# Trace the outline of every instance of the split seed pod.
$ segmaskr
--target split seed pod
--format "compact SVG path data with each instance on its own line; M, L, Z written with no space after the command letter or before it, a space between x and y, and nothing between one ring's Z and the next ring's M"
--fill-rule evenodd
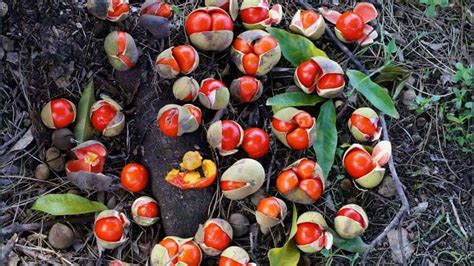
M165 179L170 184L183 190L209 187L212 183L213 184L217 176L217 167L215 163L211 160L207 159L203 159L201 155L198 151L189 151L184 154L182 162L180 165L180 169L173 169L169 171Z
M142 4L139 21L141 25L147 29L152 35L159 39L160 39L170 36L170 26L169 19L174 14L169 4L166 3L162 0L147 0Z
M250 258L248 254L243 248L236 246L230 246L221 253L219 260L219 266L231 265L240 266L255 266L258 264L252 263L250 262Z
M226 156L231 155L237 152L237 149L242 143L244 135L244 132L241 126L236 122L232 120L220 120L213 123L209 128L207 132L207 138L208 142L213 149L217 149L222 156Z
M278 24L281 22L283 14L282 6L279 4L274 4L270 10L268 0L244 0L241 5L240 10L240 14L243 24L246 29L264 29L274 24Z
M318 163L306 158L301 158L284 169L279 175L276 182L277 189L285 198L291 201L302 204L312 204L320 198L325 188L323 172Z
M238 200L243 199L250 195L254 193L263 185L265 178L265 171L262 165L258 161L248 158L244 158L246 159L241 159L228 168L223 174L221 178L220 185L223 195L228 198L232 200Z
M258 203L256 211L256 218L257 222L261 227L262 231L265 231L274 226L278 224L284 220L287 214L287 206L284 201L275 197L268 197L264 198Z
M176 80L173 85L173 95L174 95L176 99L187 102L192 102L198 97L199 89L199 84L194 78L185 76Z
M159 54L155 62L155 68L162 78L171 79L177 77L180 73L185 75L190 73L194 71L197 67L199 63L199 56L196 50L192 46L188 45L179 45L181 46L171 47L165 50Z
M392 150L390 141L380 141L373 149L371 155L361 144L353 144L345 151L343 158L343 163L346 170L351 177L354 178L357 184L365 188L373 188L380 184L383 179L385 171L384 165L387 163L391 156Z
M202 105L209 109L218 110L226 108L229 102L230 94L228 89L222 81L211 78L208 78L201 81L199 96L199 100Z
M349 204L344 206L337 212L336 217L334 221L335 229L338 235L346 239L352 239L363 234L366 229L367 229L369 222L368 218L363 208L358 205L354 204Z
M134 221L138 224L142 226L150 226L154 224L158 221L158 207L157 203L153 198L146 196L141 196L134 201L131 207L132 215Z
M199 49L205 51L222 51L228 48L232 42L233 38L233 32L234 24L228 13L219 7L201 7L203 8L198 8L191 12L186 19L185 24L185 28L186 32L189 37L192 44Z
M336 11L325 8L320 8L319 10L326 20L335 25L335 33L338 39L345 43L356 42L363 46L373 43L374 39L378 37L377 31L376 31L367 23L377 18L378 14L373 4L366 2L361 2L356 5L352 11L347 11L342 14Z
M242 103L248 103L256 101L262 95L263 89L263 85L259 80L254 77L250 76L243 76L233 80L230 86L230 91L232 96L236 99Z
M190 133L196 131L199 127L202 121L202 115L201 110L197 107L191 104L186 104L182 106L174 104L169 104L162 107L159 111L157 118L158 126L164 135L175 138L182 135L186 133Z
M135 42L132 36L126 32L118 31L113 31L105 37L104 46L109 61L113 68L119 71L125 71L130 69L134 67L138 60L138 50L136 46Z
M155 245L151 251L150 260L150 264L153 266L164 266L162 265L170 266L174 265L181 266L191 266L200 265L202 260L202 253L198 245L190 238L185 239L174 236L166 236L160 243Z
M322 97L328 98L337 97L343 89L345 85L344 72L340 65L334 61L322 56L317 56L311 58L311 59L300 64L295 71L294 78L296 85L305 93L309 94L316 90L317 94Z
M130 223L128 219L123 212L121 213L115 210L104 210L98 214L95 220L94 225L94 234L99 248L104 249L113 249L117 247L126 242L128 238L126 236L128 227Z
M98 131L104 136L111 137L119 135L124 128L125 124L125 115L121 112L122 108L118 103L107 96L102 96L102 100L97 101L91 106L90 113L91 122L94 128Z
M280 110L274 114L272 121L272 130L276 137L286 146L292 149L298 150L307 149L312 145L316 137L316 120L309 113L292 107L288 107Z
M205 253L210 256L217 256L229 246L231 242L233 237L233 233L231 225L225 220L218 218L213 218L206 221L204 225L200 225L198 230L195 236L195 240L200 246L202 250Z
M42 108L41 115L41 119L45 126L51 129L65 128L74 122L76 117L76 108L74 104L70 101L66 99L62 98L57 98L59 99L54 99L49 102Z
M376 112L372 109L367 107L362 107L364 108L359 108L354 111L348 121L348 125L349 129L356 140L363 142L370 141L375 141L379 139L381 135L382 128L378 127L378 123L379 117Z
M113 22L117 22L123 20L128 16L129 8L129 0L88 0L86 6L89 12L98 18L104 20L108 20Z
M208 7L218 7L228 12L233 20L235 21L238 15L239 9L239 7L238 0L205 0L205 6Z
M289 27L291 31L304 36L312 40L316 40L320 38L324 33L326 24L323 17L315 12L311 10L298 10L292 19L291 23Z
M274 38L268 33L262 30L249 30L240 34L233 43L231 50L231 59L240 71L246 75L251 75L262 76L268 73L279 61L281 57L281 49L279 44L275 38Z
M317 212L310 211L304 213L298 217L297 224L297 231L295 237L295 241L298 248L302 251L306 253L314 253L319 251L323 249L331 249L333 242L333 235L328 231L328 227L323 216Z

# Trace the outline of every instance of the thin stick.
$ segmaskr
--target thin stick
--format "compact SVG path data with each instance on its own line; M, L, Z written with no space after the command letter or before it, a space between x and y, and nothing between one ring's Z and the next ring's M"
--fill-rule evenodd
M55 223L62 222L68 222L72 224L84 224L92 222L94 220L94 216L82 216L80 217L76 217L64 219L57 219L49 221L42 223L35 223L25 224L15 223L11 225L5 227L1 229L1 236L6 236L10 235L14 233L20 233L26 231L34 231L42 228L46 229L52 227Z

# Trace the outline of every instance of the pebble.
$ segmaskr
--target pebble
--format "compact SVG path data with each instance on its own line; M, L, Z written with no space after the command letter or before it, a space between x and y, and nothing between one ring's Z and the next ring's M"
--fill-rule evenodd
M402 97L402 101L404 105L408 106L412 104L413 104L414 101L416 97L417 96L415 91L410 89L405 91L404 92Z
M397 192L396 187L391 176L385 176L382 182L378 187L377 189L377 193L387 198L393 197Z

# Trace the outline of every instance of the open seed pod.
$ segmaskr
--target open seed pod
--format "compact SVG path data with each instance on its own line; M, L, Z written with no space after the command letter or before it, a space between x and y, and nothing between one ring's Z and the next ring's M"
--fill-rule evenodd
M382 128L378 127L378 123L379 117L376 112L372 109L367 107L362 107L364 108L359 108L354 111L348 121L348 126L350 131L356 140L363 142L370 141L375 141L379 139L381 135Z
M104 210L97 215L94 224L94 234L98 245L100 249L113 249L119 246L124 243L127 239L127 229L130 223L126 215L115 210Z
M233 43L231 50L231 59L240 71L246 75L251 75L262 76L268 73L279 61L281 57L281 49L276 39L274 38L268 33L262 30L249 30L240 34Z
M174 104L169 104L162 107L159 112L157 118L158 126L164 135L175 138L182 135L182 134L189 133L196 131L200 125L202 121L202 115L201 110L197 107L191 104L186 104L182 106Z
M196 50L192 46L188 45L179 45L181 46L171 47L165 50L159 54L155 62L155 68L160 75L161 78L170 79L177 77L178 74L188 74L195 70L199 63L199 56Z
M232 42L233 38L233 32L234 24L228 13L219 7L201 7L203 8L198 8L191 12L186 19L185 24L185 28L186 32L189 37L192 44L199 49L205 51L222 51L228 48Z
M370 44L378 37L377 31L367 23L377 18L378 14L373 4L366 2L361 2L356 5L352 11L347 11L342 14L334 10L329 10L326 8L320 8L319 10L326 20L335 25L335 33L338 39L345 43L356 42L363 46Z
M209 186L214 183L217 176L217 167L215 163L211 160L207 159L203 159L198 151L189 151L184 154L182 163L180 165L180 169L173 169L169 171L165 179L170 184L183 190L191 189L204 188Z
M304 36L312 40L316 40L320 38L324 33L326 24L323 17L312 10L298 10L293 17L291 23L289 27L291 31Z
M285 198L291 201L302 204L312 204L320 198L325 188L325 184L322 169L316 162L306 158L301 158L284 169L279 175L276 182L277 189Z
M328 230L327 232L328 227L323 216L319 212L310 211L304 213L298 217L297 222L297 231L295 237L295 242L298 248L302 251L306 253L314 253L319 251L324 248L329 250L332 246L333 242L333 236Z
M173 265L182 266L189 266L200 265L202 260L202 254L201 250L197 244L190 238L185 239L174 236L166 236L160 243L155 245L151 251L150 260L150 264L153 266Z
M243 103L248 103L256 101L262 95L263 89L263 85L259 80L254 77L250 76L243 76L233 80L230 86L230 91L232 96L240 102Z
M309 113L292 107L288 107L280 110L274 114L272 121L272 130L275 136L286 146L292 149L298 150L307 149L312 145L316 137L316 120Z
M170 36L170 31L169 18L174 14L169 4L166 3L162 0L146 0L141 7L139 22L144 27L154 36L159 39L161 39Z
M156 223L159 219L158 214L159 211L157 203L153 198L146 196L141 196L134 201L131 207L132 217L134 221L138 224L142 226L150 226Z
M236 122L232 120L220 120L213 123L209 128L207 132L207 139L209 144L213 149L217 149L222 156L226 156L231 155L237 152L237 149L242 143L244 135L244 132L241 126Z
M218 7L228 12L233 20L235 21L238 16L239 10L239 5L238 0L205 0L205 6L208 7Z
M245 158L237 161L224 172L221 178L220 185L223 195L228 198L234 200L238 200L243 199L250 195L254 193L263 185L265 178L265 172L263 166L257 161L249 158Z
M278 224L286 218L287 212L287 206L284 201L275 197L268 197L264 198L258 203L256 211L256 218L257 222L260 226L262 231L265 231L274 226Z
M243 24L246 29L264 29L274 24L280 24L283 14L282 5L278 4L273 5L270 10L268 0L243 0L240 9L240 15Z
M80 144L71 150L73 152L77 159L68 161L65 166L66 173L69 180L78 187L85 190L95 190L102 191L109 188L113 181L112 177L102 174L107 153L105 146L101 142L90 140Z
M209 109L218 110L226 108L229 102L230 94L228 89L222 81L211 78L208 78L201 81L200 89L199 94L199 100L202 105Z
M138 59L138 50L136 46L135 42L132 36L126 32L118 31L113 31L105 37L104 46L109 61L113 68L119 71L125 71L130 69L134 67Z
M97 101L91 106L90 113L91 122L94 128L98 131L104 136L111 137L119 135L124 128L125 124L125 115L121 112L122 108L119 104L107 96L102 96L102 100Z
M322 56L316 56L311 58L311 59L300 64L295 71L294 78L296 85L305 93L309 94L316 90L317 94L322 97L329 98L335 97L341 93L345 85L344 72L340 65L334 61Z
M129 0L88 0L86 6L89 12L98 18L104 20L108 20L113 22L117 22L123 20L128 16L129 8Z
M240 265L249 266L254 266L258 265L250 262L250 258L248 254L243 248L236 246L230 246L224 250L220 256L219 261L219 265L229 265L242 266Z
M65 128L75 121L76 115L76 108L74 104L70 101L66 99L62 98L57 98L59 99L54 99L50 101L42 108L41 113L41 119L45 126L51 129Z
M187 102L192 102L198 97L199 89L199 85L197 81L191 77L190 77L185 76L178 79L174 82L172 90L173 90L173 95L174 95L176 99Z
M218 218L213 218L206 221L204 225L200 225L198 230L195 236L195 240L200 246L202 250L205 253L210 256L217 256L229 246L231 242L233 237L233 233L231 225L225 220Z
M344 167L348 173L355 181L359 185L365 188L373 188L380 184L383 179L385 171L384 165L387 163L391 156L391 143L388 141L380 141L374 148L371 155L361 144L353 144L344 152L343 161Z
M356 237L362 235L367 228L369 223L368 217L363 209L359 205L353 204L349 204L344 206L337 212L336 217L334 221L335 229L339 236L346 239L351 239Z

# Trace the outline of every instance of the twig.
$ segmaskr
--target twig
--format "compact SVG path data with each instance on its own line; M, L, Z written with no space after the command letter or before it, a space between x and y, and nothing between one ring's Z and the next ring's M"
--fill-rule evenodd
M55 223L62 222L68 222L72 224L84 224L92 222L94 218L93 214L88 216L77 217L62 219L57 219L49 221L42 223L35 223L25 224L15 223L11 225L5 227L1 229L1 236L6 236L10 235L14 233L20 233L26 231L34 231L42 228L46 229L52 227Z
M8 257L18 239L18 235L16 234L14 234L7 242L2 248L0 251L0 261L5 262Z
M457 223L460 228L461 231L467 240L469 237L467 233L462 225L456 208L453 202L453 198L451 197L450 196L449 201L452 207L455 218Z

